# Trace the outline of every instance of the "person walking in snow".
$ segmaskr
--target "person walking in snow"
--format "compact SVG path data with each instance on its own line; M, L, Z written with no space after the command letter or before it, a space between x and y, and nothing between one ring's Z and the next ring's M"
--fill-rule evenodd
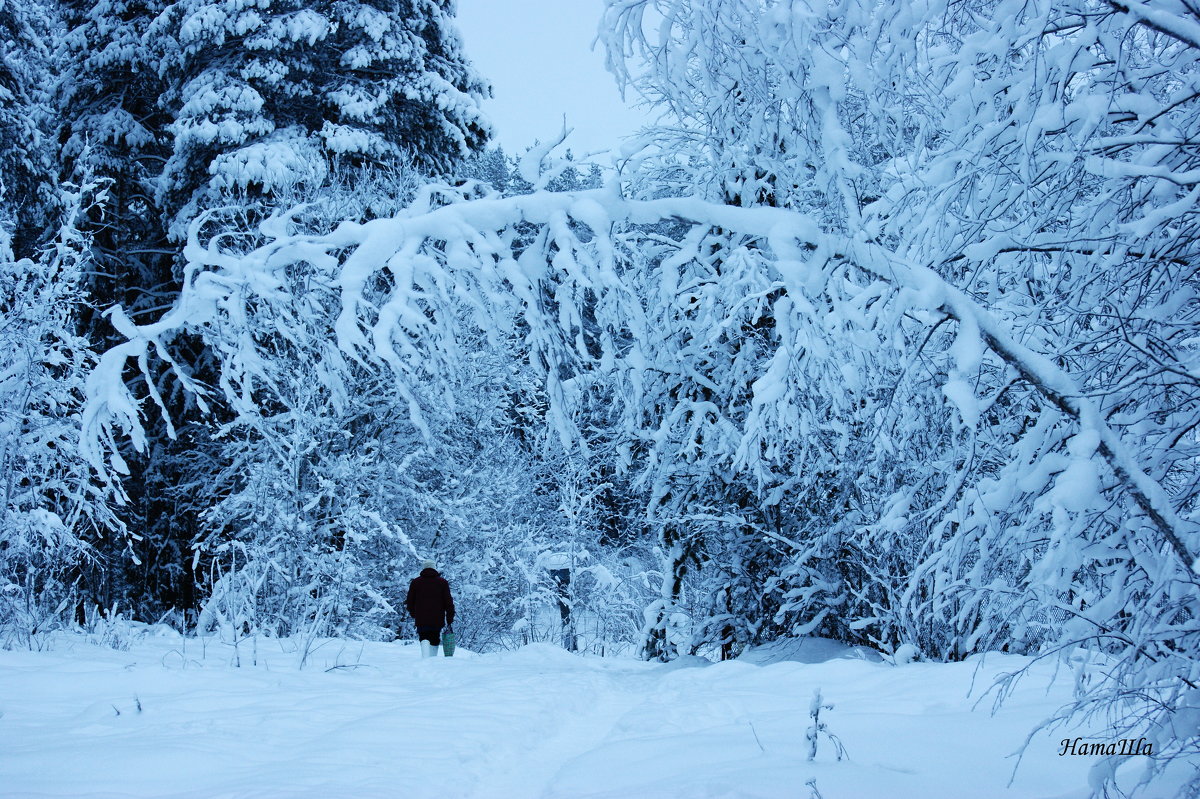
M434 560L425 560L422 564L422 570L419 575L411 581L405 603L407 609L415 623L423 657L435 656L441 641L441 631L444 626L452 626L455 615L455 608L449 584L436 570Z

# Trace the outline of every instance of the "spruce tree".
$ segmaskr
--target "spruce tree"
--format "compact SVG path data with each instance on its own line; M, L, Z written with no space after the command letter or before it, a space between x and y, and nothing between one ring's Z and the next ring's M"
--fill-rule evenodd
M91 265L81 285L88 295L77 320L78 328L99 352L123 340L103 312L118 304L135 323L152 322L168 309L179 291L179 248L167 241L162 213L156 202L157 184L170 149L169 117L158 101L166 83L144 42L149 26L165 8L161 0L61 0L64 33L54 50L58 77L54 89L60 174L64 181L90 187L90 195L82 200L85 215L77 222L90 246ZM174 509L162 500L165 486L180 482L175 464L180 449L161 422L150 417L148 431L149 453L123 452L129 470L121 485L129 500L120 510L121 522L133 537L108 537L96 543L97 560L83 571L80 581L84 605L134 604L144 611L159 614L165 608L187 602L177 588L186 578L185 560L188 529L176 529Z
M88 286L96 312L119 303L137 324L154 321L171 306L181 290L182 246L190 222L204 209L233 206L244 225L271 208L319 196L332 183L379 183L371 175L415 169L428 174L443 172L485 142L488 131L477 106L489 89L464 59L450 19L452 3L427 0L368 2L102 0L96 4L66 0L68 33L58 51L61 75L55 96L63 120L59 136L64 176L80 181L87 175L106 187L88 224L98 266ZM207 418L197 413L168 371L151 373L179 429L173 431L154 413L147 414L147 452L125 454L131 472L123 481L130 500L122 520L137 536L132 559L116 549L107 555L126 564L124 576L94 579L95 602L108 603L121 596L145 616L194 605L190 549L200 534L200 516L220 499L209 488L225 457L212 432L225 419L219 407ZM211 356L200 342L180 334L170 345L172 358L202 383L212 377ZM99 350L119 339L104 316L94 312L80 322Z
M0 0L0 246L0 251L10 248L17 257L31 257L53 227L52 210L55 204L55 193L47 142L39 123L44 122L44 89L48 67L45 33L48 28L47 12L40 2L19 2Z
M291 0L237 4L204 0L178 0L155 21L149 37L169 84L161 100L172 116L173 146L160 186L160 198L170 218L172 236L181 237L198 210L241 198L311 195L335 169L389 169L407 163L428 174L443 173L486 141L489 129L480 114L479 102L490 90L463 58L447 0L370 0L306 2Z
M157 180L168 152L168 118L157 102L164 85L142 42L149 24L162 9L161 0L63 0L67 32L56 49L59 78L54 95L59 119L59 158L63 179L78 183L96 181L102 193L91 206L87 229L97 267L88 286L98 310L120 303L135 321L144 322L168 305L174 292L172 269L176 251L166 246L160 212L154 200ZM98 345L111 340L112 332L101 319L83 320Z

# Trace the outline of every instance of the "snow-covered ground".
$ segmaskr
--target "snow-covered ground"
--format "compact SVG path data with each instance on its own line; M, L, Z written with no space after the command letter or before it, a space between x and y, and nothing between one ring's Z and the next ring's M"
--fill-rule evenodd
M806 640L750 652L741 660L713 665L697 658L662 666L625 659L577 656L543 643L504 653L421 660L413 643L244 641L236 654L229 646L163 632L140 636L124 651L98 647L82 637L58 638L47 651L0 651L0 797L21 797L487 797L682 797L847 798L1085 797L1090 757L1059 755L1061 739L1087 731L1063 730L1034 737L1014 778L1012 757L1030 729L1070 694L1068 674L1052 682L1053 664L1038 664L996 714L984 692L996 676L1029 663L1025 658L996 654L956 664L892 663L824 640ZM847 749L848 759L837 762L831 740L821 735L815 761L808 761L809 707L816 688L833 708L820 716ZM1171 785L1162 785L1148 796L1169 796Z

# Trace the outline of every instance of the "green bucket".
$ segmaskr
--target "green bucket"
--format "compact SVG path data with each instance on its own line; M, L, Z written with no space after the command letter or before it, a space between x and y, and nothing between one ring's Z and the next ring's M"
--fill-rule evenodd
M448 628L441 634L441 643L444 656L449 657L453 656L455 650L456 642L455 634L452 628Z

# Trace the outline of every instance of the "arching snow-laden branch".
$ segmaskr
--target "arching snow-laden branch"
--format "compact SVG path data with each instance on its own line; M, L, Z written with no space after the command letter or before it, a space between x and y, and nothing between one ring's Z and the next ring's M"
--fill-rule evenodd
M619 251L635 238L629 227L673 220L698 229L718 228L758 239L770 248L778 280L795 296L820 295L835 265L846 261L900 293L907 310L945 314L961 322L960 332L994 351L1096 440L1091 449L1104 459L1181 563L1190 567L1197 559L1188 544L1197 532L1180 520L1165 490L1140 469L1135 451L1114 432L1067 372L1022 343L984 308L929 269L911 264L873 244L831 242L810 218L784 209L731 207L693 199L629 200L607 189L563 195L549 193L457 203L394 219L343 225L327 236L287 235L285 219L277 219L263 229L274 241L245 255L223 251L220 237L203 244L192 235L186 288L176 308L152 325L134 326L116 309L112 315L129 342L106 353L92 378L84 445L98 471L104 469L96 442L114 422L137 437L137 405L118 378L130 358L142 364L165 339L186 329L199 332L244 324L254 302L280 297L281 272L307 263L333 280L326 288L340 292L341 311L333 332L342 351L354 359L388 365L402 381L435 364L452 364L457 353L453 325L440 318L439 303L453 295L477 310L476 324L494 330L499 320L524 317L551 379L587 367L635 373L647 363L655 340L661 335L622 278ZM238 340L228 350L221 383L231 403L253 402L259 354ZM567 295L587 288L596 294L600 355L594 358L584 341L584 303ZM512 246L515 226L524 222L541 226L537 246L515 255ZM556 290L553 314L541 299L542 283L555 270L563 282ZM365 296L367 283L381 278L394 287L382 304Z
M693 231L721 229L756 241L767 268L792 302L774 309L777 325L804 332L809 364L799 368L807 378L836 382L841 370L815 367L816 339L825 338L824 367L854 348L831 339L834 319L870 335L855 346L877 347L882 330L853 307L863 289L874 293L875 314L954 318L960 321L957 373L970 372L969 352L990 348L1078 424L1072 458L1104 460L1173 554L1173 562L1153 569L1164 576L1186 570L1193 558L1185 543L1196 536L1179 521L1163 489L1138 469L1136 451L1113 432L1066 372L1020 342L981 306L932 272L863 242L839 249L804 215L781 209L744 209L689 199L634 201L605 190L567 195L541 193L525 197L461 202L362 225L345 224L327 236L288 235L283 218L264 231L275 240L247 254L224 251L221 238L191 242L189 282L178 306L155 325L139 328L120 321L131 342L106 354L93 379L89 420L107 423L106 413L136 432L135 404L118 379L126 358L144 361L165 337L187 328L211 339L223 358L222 388L227 401L242 413L253 413L268 389L264 364L273 354L240 332L263 304L282 299L283 276L290 270L312 269L314 290L336 293L341 309L332 335L347 357L390 369L401 385L453 372L463 323L498 335L524 321L529 346L540 356L553 409L564 436L571 436L572 400L585 381L616 380L627 437L649 442L646 460L668 472L680 455L663 442L664 418L696 418L694 401L676 397L677 408L647 415L645 407L665 400L648 392L654 370L687 368L691 345L715 320L697 319L695 330L663 330L627 262L629 251L643 244L643 226L669 221ZM784 341L759 374L752 375L755 410L732 435L738 438L778 439L797 435L787 422L771 423L762 406L789 403L786 387L796 376L770 372L782 349L802 349ZM654 237L677 259L697 258L695 242L686 234L676 239ZM1030 493L1054 492L1056 480L1079 472L1050 465ZM517 224L537 225L534 244L517 253L512 245ZM742 469L773 456L748 452L736 442ZM450 314L451 300L476 310L471 321ZM645 476L660 497L670 489L662 474ZM718 447L700 456L712 465L725 457ZM409 408L418 428L423 411L414 401ZM1072 483L1070 491L1098 491L1084 483ZM1081 516L1090 506L1086 496L1075 505ZM841 267L852 262L859 285ZM686 294L687 287L672 287L668 295ZM950 393L960 407L972 400ZM673 280L665 267L655 279ZM1153 544L1139 558L1155 557Z

